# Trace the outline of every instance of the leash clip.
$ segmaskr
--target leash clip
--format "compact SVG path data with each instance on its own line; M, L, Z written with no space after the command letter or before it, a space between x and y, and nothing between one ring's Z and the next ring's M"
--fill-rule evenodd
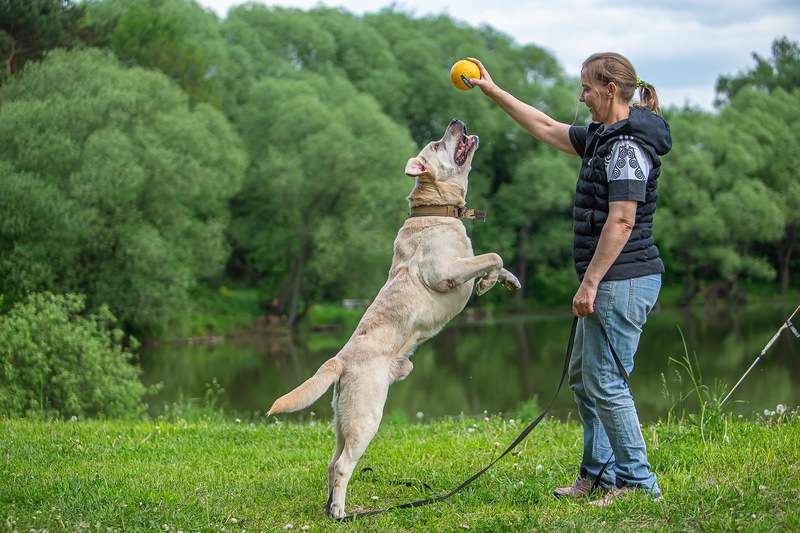
M800 338L800 332L797 328L791 321L792 320L786 320L786 325L795 336L796 338Z

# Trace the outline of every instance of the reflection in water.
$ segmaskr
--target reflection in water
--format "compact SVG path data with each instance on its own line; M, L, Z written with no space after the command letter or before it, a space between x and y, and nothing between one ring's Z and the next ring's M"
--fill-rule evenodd
M571 319L567 314L515 317L472 323L463 317L449 324L438 336L421 346L413 357L415 368L407 380L392 385L385 413L389 416L413 418L416 412L423 412L427 419L450 415L513 412L520 403L537 394L541 405L550 399L560 376ZM166 344L142 353L145 382L163 382L164 388L151 402L151 413L158 414L165 404L180 398L202 398L206 385L215 378L225 389L224 406L240 414L262 413L271 402L312 375L321 364L339 350L352 332L343 330L336 333L311 333L298 340L287 336L253 336L215 345ZM653 313L647 322L632 376L633 391L642 420L646 421L665 416L670 405L663 393L663 374L673 393L690 390L686 380L679 384L675 378L678 366L668 360L684 356L682 332L690 353L696 353L704 383L712 387L716 381L732 386L795 306L789 302L754 307L731 309L721 315L699 310L663 309ZM800 404L800 341L786 332L731 399L745 401L732 405L733 411L748 414L781 404ZM564 417L575 408L570 391L564 389L556 403L554 415ZM330 391L311 408L320 417L331 417ZM308 411L294 416L309 417Z

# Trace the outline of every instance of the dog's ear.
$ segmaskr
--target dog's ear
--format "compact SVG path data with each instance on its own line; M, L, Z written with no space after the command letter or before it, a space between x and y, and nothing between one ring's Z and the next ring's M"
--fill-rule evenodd
M428 172L428 169L422 160L418 157L413 157L408 160L405 169L405 174L408 176L415 177Z

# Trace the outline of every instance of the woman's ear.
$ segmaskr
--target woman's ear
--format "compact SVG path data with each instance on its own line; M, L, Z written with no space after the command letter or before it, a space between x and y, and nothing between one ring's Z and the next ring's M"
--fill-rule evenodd
M613 99L615 96L617 91L617 87L614 81L607 83L607 96Z

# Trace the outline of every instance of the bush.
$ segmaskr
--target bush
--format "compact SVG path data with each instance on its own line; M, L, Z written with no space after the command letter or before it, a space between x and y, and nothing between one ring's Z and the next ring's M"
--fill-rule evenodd
M106 306L101 306L97 313L84 316L85 298L76 294L58 295L47 293L34 293L11 308L7 314L0 316L0 416L111 417L140 417L144 411L143 396L148 390L139 380L140 369L129 362L134 356L123 347L124 333L113 326L117 320ZM131 338L132 346L136 348L136 340Z

